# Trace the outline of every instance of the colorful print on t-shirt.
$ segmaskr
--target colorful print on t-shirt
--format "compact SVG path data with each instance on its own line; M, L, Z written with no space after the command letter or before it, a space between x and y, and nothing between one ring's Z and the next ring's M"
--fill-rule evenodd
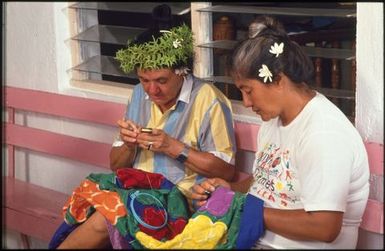
M262 150L256 153L256 157L253 168L254 182L253 186L250 189L250 193L263 199L269 204L282 208L295 208L297 207L296 203L299 203L299 196L296 191L298 188L298 181L296 177L296 169L291 164L290 155L290 151L286 149L284 150L272 142L271 144L266 144Z

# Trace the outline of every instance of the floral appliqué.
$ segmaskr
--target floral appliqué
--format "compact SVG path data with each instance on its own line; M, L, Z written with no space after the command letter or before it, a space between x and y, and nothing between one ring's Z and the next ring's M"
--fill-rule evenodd
M269 79L270 82L272 82L272 74L269 69L265 64L262 64L262 66L259 70L259 75L257 76L265 78L263 80L265 84L267 79Z
M283 53L283 50L284 44L282 41L279 45L276 43L273 44L275 45L272 45L270 50L269 51L270 53L275 54L276 58L277 57L282 53Z

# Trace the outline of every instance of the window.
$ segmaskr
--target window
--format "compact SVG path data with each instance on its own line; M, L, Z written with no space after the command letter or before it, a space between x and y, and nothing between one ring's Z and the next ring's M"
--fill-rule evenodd
M125 47L128 40L133 38L145 30L151 20L151 13L153 8L160 3L154 2L79 2L68 6L72 11L72 17L75 21L77 25L72 32L74 34L71 39L73 43L72 48L79 52L74 54L76 58L73 59L72 80L111 81L135 85L139 82L134 74L127 75L120 70L119 64L114 58L117 50ZM190 3L168 3L172 8L173 17L176 22L184 22L191 26L189 11Z
M201 67L211 69L201 77L211 81L232 100L241 100L241 95L228 75L224 64L229 51L237 41L247 37L249 26L256 16L262 14L274 15L283 23L291 38L299 43L313 60L316 71L316 77L313 87L330 99L354 122L355 98L355 63L356 7L355 3L346 3L326 2L322 3L268 2L224 2L203 3L203 8L201 3L177 2L171 2L172 11L175 18L190 25L197 30L205 34L197 44L196 51L203 49L210 55L208 62L203 62ZM78 44L72 47L79 51L79 58L75 60L72 70L74 80L110 81L131 84L138 84L136 76L132 74L128 76L120 70L118 64L113 58L117 50L124 47L127 41L144 30L150 19L152 8L159 4L158 2L80 2L70 5L70 9L75 10L77 23L72 40Z

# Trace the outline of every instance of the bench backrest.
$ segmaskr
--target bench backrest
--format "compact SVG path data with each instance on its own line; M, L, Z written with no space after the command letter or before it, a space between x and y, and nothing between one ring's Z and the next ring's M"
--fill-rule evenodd
M52 132L42 129L31 128L27 126L15 124L15 110L19 110L35 112L99 124L115 126L117 119L121 117L125 110L125 104L71 96L40 91L13 87L6 87L5 91L6 105L8 116L8 121L5 125L6 138L6 142L8 146L8 176L14 177L15 173L14 147L20 147L53 155L63 157L98 166L109 168L109 152L112 145L85 139ZM383 202L373 199L369 199L368 203L361 226L365 230L383 234ZM254 124L236 121L235 124L235 130L238 150L256 151L256 138L259 126ZM383 145L369 142L365 143L369 158L371 175L383 176ZM92 151L79 151L76 149L92 149ZM379 191L384 191L378 187Z

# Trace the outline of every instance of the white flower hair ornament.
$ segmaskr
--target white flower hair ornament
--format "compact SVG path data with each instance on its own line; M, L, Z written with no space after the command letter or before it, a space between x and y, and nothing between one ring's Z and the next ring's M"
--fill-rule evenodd
M284 43L282 42L278 45L275 41L274 45L271 46L269 52L273 54L275 54L276 57L280 56L279 55L283 53Z
M263 80L265 84L267 79L269 79L270 82L272 82L272 74L269 69L265 64L262 64L262 66L259 70L259 75L257 76L265 78Z
M177 47L181 46L181 41L178 39L177 39L173 41L173 47L175 48L179 48Z

